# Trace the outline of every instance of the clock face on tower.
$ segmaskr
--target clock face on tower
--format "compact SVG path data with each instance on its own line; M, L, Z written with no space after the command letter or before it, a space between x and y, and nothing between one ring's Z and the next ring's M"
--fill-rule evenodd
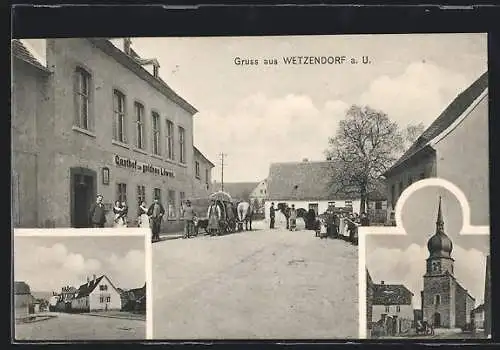
M432 267L432 272L441 272L441 262L439 261L436 261L432 262L431 269Z

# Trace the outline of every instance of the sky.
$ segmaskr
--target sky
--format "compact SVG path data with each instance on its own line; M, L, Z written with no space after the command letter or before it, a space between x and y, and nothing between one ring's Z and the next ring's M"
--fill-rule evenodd
M212 174L214 179L220 181L220 152L226 153L224 175L225 182L259 181L267 177L271 162L310 160L323 160L329 137L334 135L338 124L351 104L367 104L388 114L391 119L404 126L421 122L428 126L451 101L487 69L487 34L399 34L393 35L251 37L185 38L132 38L132 47L142 58L157 58L160 64L160 76L179 94L199 110L194 119L194 143L216 166ZM326 56L369 57L371 64L313 65L285 65L282 57L311 55ZM233 63L235 58L259 60L259 64L242 66ZM263 59L278 58L279 65L264 66Z
M30 285L31 290L37 292L45 292L60 291L61 287L69 285L76 288L87 282L87 276L92 277L94 273L97 277L105 274L117 288L128 289L143 287L145 280L145 269L144 238L139 236L121 237L94 237L80 236L78 237L15 237L14 252L14 280L19 281L24 281Z
M484 301L484 289L486 266L486 257L489 252L489 235L459 235L462 223L462 216L461 207L455 196L446 189L439 187L427 187L418 190L411 195L405 203L402 214L402 223L406 232L406 236L382 236L366 235L366 265L375 284L383 280L387 284L403 284L414 293L413 304L415 308L420 308L420 292L423 288L423 277L426 267L425 259L429 256L427 241L435 233L439 195L442 197L442 210L445 232L452 241L453 249L451 255L455 260L454 266L455 276L465 289L476 299L476 306Z

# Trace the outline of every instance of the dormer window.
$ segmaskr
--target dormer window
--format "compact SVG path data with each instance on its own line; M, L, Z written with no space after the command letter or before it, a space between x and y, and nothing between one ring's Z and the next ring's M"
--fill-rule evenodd
M157 65L153 65L153 74L155 78L158 78L159 74L159 66Z

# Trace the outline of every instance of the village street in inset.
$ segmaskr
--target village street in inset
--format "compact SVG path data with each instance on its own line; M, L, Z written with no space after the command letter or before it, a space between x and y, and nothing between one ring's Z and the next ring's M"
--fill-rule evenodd
M278 229L272 230L263 228L263 222L254 224L259 228L252 231L217 237L199 237L187 240L167 240L153 245L153 339L253 339L358 338L358 277L357 247L345 241L330 239L322 240L315 237L314 231L303 230L295 232Z

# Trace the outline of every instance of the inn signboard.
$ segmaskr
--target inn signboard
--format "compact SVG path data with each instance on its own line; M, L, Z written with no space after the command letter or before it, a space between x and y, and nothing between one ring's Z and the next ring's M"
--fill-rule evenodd
M159 176L171 177L171 178L175 177L175 173L172 171L162 167L152 165L152 164L142 162L128 158L119 156L120 155L115 155L113 160L115 165L119 167L125 168L145 174L151 174Z

